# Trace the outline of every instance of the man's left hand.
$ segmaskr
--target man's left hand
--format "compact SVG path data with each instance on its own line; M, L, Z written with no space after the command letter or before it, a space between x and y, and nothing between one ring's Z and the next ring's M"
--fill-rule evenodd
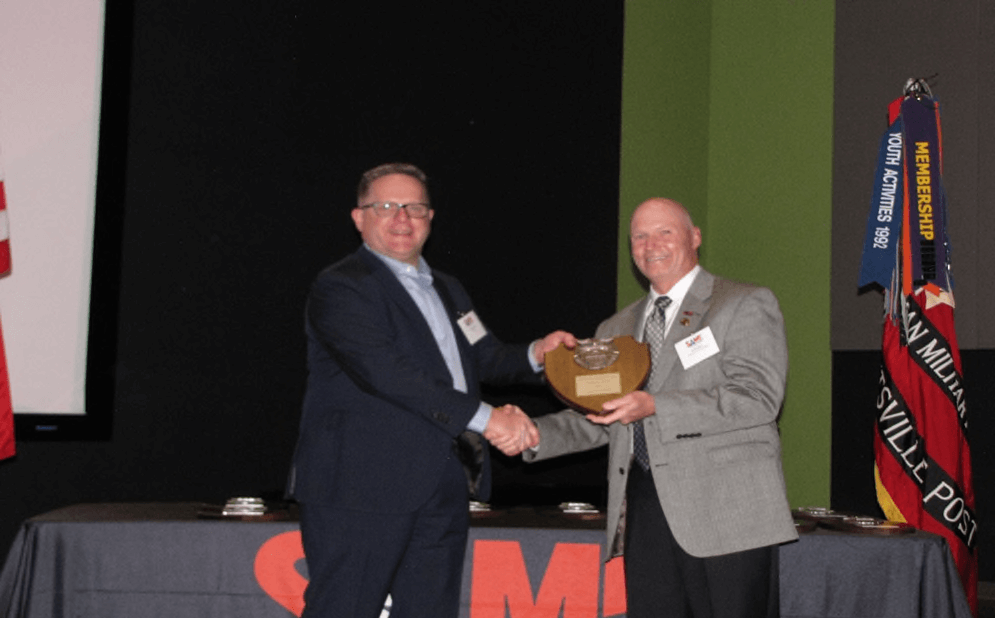
M616 422L626 425L649 416L655 414L655 401L652 395L644 391L638 390L616 399L605 402L602 407L606 415L587 415L587 419L596 424L607 425Z

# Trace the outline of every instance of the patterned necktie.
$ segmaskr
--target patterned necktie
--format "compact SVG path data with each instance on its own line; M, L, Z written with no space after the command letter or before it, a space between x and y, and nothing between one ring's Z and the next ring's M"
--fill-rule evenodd
M653 376L661 362L665 325L665 311L672 301L668 296L659 296L655 302L656 309L647 318L644 334L644 342L649 343L652 361L649 383L653 383ZM633 446L635 459L644 470L648 471L650 467L648 452L642 419L633 423Z

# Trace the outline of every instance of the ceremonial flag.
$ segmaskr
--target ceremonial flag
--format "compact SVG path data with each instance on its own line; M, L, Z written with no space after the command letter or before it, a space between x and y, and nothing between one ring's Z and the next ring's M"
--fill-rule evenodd
M875 282L885 290L885 311L875 437L875 478L878 501L888 519L905 522L947 538L972 610L977 616L977 526L967 430L968 424L961 362L954 326L954 301L946 223L947 203L942 181L942 155L939 106L922 80L910 80L904 95L889 106L890 125L883 139L864 248L860 287Z
M0 329L0 460L14 456L15 452L14 426L13 411L2 334L2 329ZM0 164L0 275L4 275L9 272L11 266L9 240L9 228L7 216L3 169Z
M11 265L9 239L9 227L6 206L6 200L4 186L4 174L2 164L2 160L0 160L0 276L7 274L10 271Z

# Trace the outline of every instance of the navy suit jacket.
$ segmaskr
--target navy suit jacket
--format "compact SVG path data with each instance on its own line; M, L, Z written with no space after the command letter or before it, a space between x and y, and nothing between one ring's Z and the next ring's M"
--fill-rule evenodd
M321 272L312 285L306 308L309 374L291 480L291 493L298 501L327 504L348 509L384 512L409 512L419 507L436 490L445 461L456 456L456 439L464 430L480 404L479 384L538 380L527 359L528 345L506 345L490 333L471 346L455 319L474 309L466 292L455 278L433 270L433 281L451 320L460 351L468 392L454 390L451 376L429 326L403 285L378 257L363 248ZM480 499L487 499L490 488L488 449L485 444Z

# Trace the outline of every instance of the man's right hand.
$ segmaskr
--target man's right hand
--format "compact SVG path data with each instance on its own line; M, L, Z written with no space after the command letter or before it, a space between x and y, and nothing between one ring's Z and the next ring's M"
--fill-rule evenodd
M487 426L483 434L484 438L506 455L514 456L519 454L526 449L539 445L539 433L533 422L521 409L513 405L509 404L498 408L494 408Z

